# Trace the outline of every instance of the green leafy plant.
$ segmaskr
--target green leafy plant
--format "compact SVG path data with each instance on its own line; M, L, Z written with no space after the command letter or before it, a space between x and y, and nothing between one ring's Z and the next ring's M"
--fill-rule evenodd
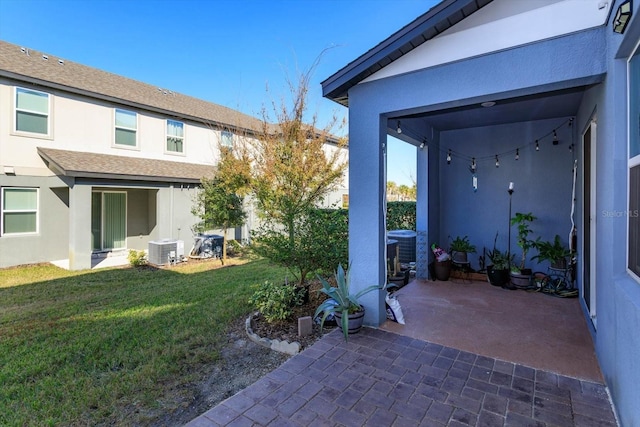
M259 285L255 285L256 289L249 302L256 307L265 318L267 322L271 323L288 319L292 313L292 308L302 302L302 294L296 287L286 284L278 284L268 281Z
M457 252L476 253L476 247L470 244L468 237L466 235L463 237L458 236L454 239L453 239L450 245L450 252Z
M510 225L517 225L518 233L517 244L522 250L522 256L519 268L522 271L525 267L526 257L529 250L535 247L536 242L527 238L531 231L529 224L538 218L531 213L516 213L510 220Z
M136 250L129 250L128 254L127 259L132 267L138 267L146 264L147 263L146 252L143 250L138 251Z
M416 201L396 201L394 202L388 202L386 215L387 227L388 230L397 230L401 229L412 230L416 230Z
M503 252L496 248L496 244L498 236L497 232L494 241L493 250L487 252L487 256L490 260L493 266L493 270L504 270L509 269L509 267L513 261L514 255L510 256L508 252Z
M565 268L567 260L572 254L569 248L563 245L559 235L555 235L553 242L547 241L541 241L539 240L534 243L535 247L538 251L537 255L531 258L532 260L536 259L539 261L551 261L552 267L561 268Z
M359 302L359 298L368 293L383 288L378 286L371 286L364 288L354 295L350 291L350 269L344 270L340 263L335 274L336 286L330 285L324 278L320 277L322 288L317 291L323 293L329 298L322 303L315 311L314 318L323 313L321 320L320 326L321 332L327 316L338 313L341 315L341 326L346 342L348 339L348 314L360 312L364 309Z

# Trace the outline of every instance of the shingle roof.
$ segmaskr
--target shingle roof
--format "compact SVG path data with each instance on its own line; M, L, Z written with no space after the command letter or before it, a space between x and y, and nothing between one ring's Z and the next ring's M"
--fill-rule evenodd
M0 40L0 76L18 79L111 101L155 111L185 119L200 121L214 126L255 131L261 129L261 120L226 107L164 89L111 73L62 59L24 47L19 46Z
M47 163L49 168L61 175L72 177L98 178L164 182L199 183L203 176L210 177L214 167L189 163L101 154L54 149L38 147L38 153Z

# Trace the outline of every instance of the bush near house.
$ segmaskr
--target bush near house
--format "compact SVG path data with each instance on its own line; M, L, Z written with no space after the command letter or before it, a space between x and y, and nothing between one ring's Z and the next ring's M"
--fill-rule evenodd
M387 202L387 230L416 230L416 201L399 201L397 202Z

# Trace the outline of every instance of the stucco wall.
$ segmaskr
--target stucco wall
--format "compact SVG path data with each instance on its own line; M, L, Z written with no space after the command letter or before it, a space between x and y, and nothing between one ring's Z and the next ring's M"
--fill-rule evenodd
M20 264L36 263L68 258L69 245L68 235L69 227L69 213L68 209L69 197L68 189L64 183L57 178L8 176L0 174L0 187L31 187L39 189L38 232L33 234L15 235L0 235L0 268Z
M572 167L576 152L568 148L574 141L574 127L565 126L569 117L550 120L455 130L441 133L438 157L440 165L440 244L447 247L453 238L466 235L477 248L477 253L469 258L473 268L479 268L478 258L483 252L483 248L492 249L496 232L498 235L497 248L505 252L508 247L509 219L509 195L507 189L511 181L515 186L512 198L512 217L516 212L531 213L538 218L529 226L533 231L527 238L532 239L552 240L557 233L566 246L571 228ZM451 164L446 163L446 153L449 148L459 153L485 160L477 162L478 189L474 193L468 160L453 156ZM560 144L553 146L549 137L539 143L540 151L535 150L535 140L557 128ZM511 253L516 255L516 264L521 258L521 249L516 245L517 225L511 228ZM524 145L528 147L519 150L519 160L512 154L502 156L499 167L495 166L494 153L503 153ZM529 260L536 252L532 250L528 253L526 266L537 271L546 271L548 265Z

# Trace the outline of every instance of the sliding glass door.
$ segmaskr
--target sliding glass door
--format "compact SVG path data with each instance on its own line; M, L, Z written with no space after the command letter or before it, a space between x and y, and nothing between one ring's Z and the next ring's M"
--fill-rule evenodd
M92 249L98 251L102 250L123 249L126 247L126 192L106 192L94 191L92 195Z

